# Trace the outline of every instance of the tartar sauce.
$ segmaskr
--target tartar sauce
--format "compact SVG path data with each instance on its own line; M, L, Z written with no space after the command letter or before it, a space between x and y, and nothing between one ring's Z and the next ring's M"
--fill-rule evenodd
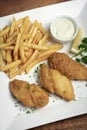
M52 31L55 37L61 39L62 40L66 40L72 37L75 32L74 24L73 23L70 19L65 18L61 18L57 20L56 20L52 27Z

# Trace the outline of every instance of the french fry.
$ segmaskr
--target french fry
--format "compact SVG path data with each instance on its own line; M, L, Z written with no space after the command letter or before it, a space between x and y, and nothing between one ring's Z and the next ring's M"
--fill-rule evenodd
M29 65L26 69L26 73L30 73L29 72L34 66L43 61L47 59L49 55L45 55L42 57L40 57L35 60L29 64Z
M12 25L11 26L9 35L12 35L14 31L16 24L16 20L13 16L12 23Z
M0 32L0 37L5 35L9 32L10 28L11 27L7 27L7 28Z
M9 75L10 75L15 72L18 66L14 66L14 67L9 69Z
M6 51L5 50L1 50L3 59L5 62L6 58Z
M12 62L12 59L11 50L7 50L6 56L6 60L8 64Z
M57 48L51 49L50 49L47 51L46 51L38 56L36 60L30 63L28 67L26 69L26 73L28 73L31 69L31 68L40 62L45 60L53 53L60 50L60 48L61 50L63 46L61 45L63 44L59 44ZM56 44L56 46L57 46L57 45Z
M35 44L38 44L39 41L42 37L42 33L39 31L38 30L35 37L34 37L32 42Z
M22 37L23 41L27 40L31 38L31 34L30 33L23 35L23 39Z
M31 34L32 34L35 28L35 24L31 24L31 26L29 32Z
M6 39L6 43L8 43L12 41L13 41L14 38L18 35L19 31L20 30L16 30L13 34L14 35L12 35Z
M16 43L14 49L13 55L16 55L18 53L19 45L20 47L21 38L21 34L19 33L17 37Z
M0 39L0 43L3 43L4 41L3 36L1 36Z
M3 64L3 60L2 51L0 49L0 66L4 65Z
M3 37L4 42L6 42L6 40L8 36L10 28L11 27L7 25L1 30L4 32ZM4 31L9 28L8 32Z
M37 57L42 57L46 55L47 55L48 58L52 53L53 53L60 50L60 49L55 48L55 49L50 50L49 48L49 50L44 52L38 55L40 56Z
M7 46L2 49L4 50L14 50L14 46Z
M0 69L1 71L5 71L9 69L14 67L15 66L19 66L17 65L21 64L21 60L16 60L18 61L15 61L11 63L4 66L1 66Z
M18 52L21 40L21 34L19 33L17 37L16 43L14 47L13 56L14 56L14 60L15 62L18 58L19 53Z
M24 64L26 62L26 58L24 52L23 41L21 40L19 48L19 52L21 59L21 60Z
M23 21L21 28L20 26L20 31L21 35L22 35L26 34L28 30L30 25L29 16L26 16Z
M49 35L49 34L50 33L46 32L43 37L42 39L42 43L45 43Z
M28 44L32 43L32 41L37 32L37 30L38 28L34 26L31 38L29 39ZM31 49L29 49L28 59L30 56L31 58L32 53L33 55L33 50Z
M28 65L31 61L32 61L38 56L38 52L40 51L37 50L36 49L30 58L27 63L27 67ZM38 45L42 45L43 44L43 40L40 40L38 44Z
M40 23L36 20L35 19L35 24L44 35L46 32L46 31L43 27L41 23Z
M24 29L23 34L29 33L28 32L28 31L30 27L31 23L29 19L29 16L26 16L24 20Z
M38 54L38 50L35 50L35 51L31 57L31 58L27 60L27 61L20 69L15 72L10 74L10 76L9 74L10 78L12 78L19 74L20 74L25 70L27 74L26 68L27 70L27 68L31 61L32 62L34 59L35 61L35 57L36 58ZM47 36L47 33L42 40L40 40L38 44L41 45L42 45L44 41Z
M39 28L35 27L32 33L32 35L28 42L28 43L32 43L33 39L37 32L37 29Z
M20 69L15 72L10 74L10 76L9 74L10 78L12 78L20 74L23 74L21 73L25 70L27 74L26 68L27 70L27 67L29 64L30 63L34 60L35 60L36 56L37 58L38 50L36 50L33 54L29 60L27 60L27 61L24 65L23 64L21 68L20 66Z
M7 43L0 43L0 48L3 48L8 46L12 44L14 42L10 42L10 43L5 44Z
M29 49L27 53L27 59L29 59L32 55L34 51L33 49Z
M1 59L0 64L0 70L6 72L10 78L12 78L23 73L23 72L28 73L34 66L42 61L46 60L49 56L50 55L54 52L59 50L62 49L63 45L61 44L55 44L49 45L48 42L49 37L50 33L44 29L43 24L38 22L37 20L33 22L31 22L29 16L25 16L27 17L22 18L18 20L17 21L14 17L11 24L12 25L6 26L1 30L0 31L0 49L2 53L1 52L0 59Z
M41 56L45 56L43 55L47 53L48 54L61 50L63 47L64 46L60 43L54 43L50 45L49 44L49 49L46 51L42 51L44 52L40 51L38 56L40 57Z
M24 19L24 23L26 26L29 22L29 18L30 20L29 16L26 16Z
M23 22L23 18L20 18L20 19L16 21L16 26L18 29L18 26L21 26Z
M26 44L26 47L38 50L48 50L49 49L48 46L37 45L31 44Z
M50 44L49 47L50 50L55 49L59 50L58 51L62 49L63 48L63 44L59 43L52 43L54 44Z
M25 71L26 69L26 73L30 72L29 71L30 62L35 60L38 55L38 50L35 50L35 51L31 57L30 60L28 60L26 67ZM43 45L43 44L46 40L48 37L48 33L46 33L42 39L42 40L39 41L38 45ZM42 57L42 59L43 59L43 58Z

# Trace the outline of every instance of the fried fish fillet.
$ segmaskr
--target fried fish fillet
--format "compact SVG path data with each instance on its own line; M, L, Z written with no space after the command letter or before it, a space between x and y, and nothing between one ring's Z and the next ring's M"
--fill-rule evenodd
M71 59L67 54L63 53L53 53L48 59L48 63L50 67L50 68L58 70L58 71L64 75L66 75L68 78L76 80L87 80L87 67L84 67L86 66L78 62Z
M38 108L43 107L48 104L49 100L49 98L47 92L46 92L41 88L35 84L30 84L27 82L22 80L18 80L16 79L12 81L10 81L9 86L10 84L10 89L13 95L26 106L31 107L36 107Z
M43 64L40 69L39 76L41 85L45 88L52 93L56 94L66 100L70 100L69 101L74 99L75 98L74 91L72 84L70 80L71 79L69 79L65 76L63 75L59 72L53 69L48 68L45 64Z

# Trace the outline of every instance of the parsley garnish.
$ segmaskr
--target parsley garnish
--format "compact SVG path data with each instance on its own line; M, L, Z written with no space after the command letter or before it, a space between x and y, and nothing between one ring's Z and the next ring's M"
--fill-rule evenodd
M37 90L33 89L32 92L33 93Z
M30 88L30 85L28 84L27 83L25 87L28 89Z
M35 73L38 73L38 70L35 70Z
M87 64L87 54L86 53L87 53L87 37L86 37L82 39L82 43L78 46L79 52L75 56L76 57L76 61L84 63L84 64ZM80 58L77 58L78 55ZM86 55L85 54L86 54Z
M87 82L85 86L87 87Z
M17 90L20 90L20 86L15 86L19 89Z
M40 67L42 67L42 65L45 63L41 63L43 64L40 64Z
M26 114L32 113L29 111L30 110L26 111Z

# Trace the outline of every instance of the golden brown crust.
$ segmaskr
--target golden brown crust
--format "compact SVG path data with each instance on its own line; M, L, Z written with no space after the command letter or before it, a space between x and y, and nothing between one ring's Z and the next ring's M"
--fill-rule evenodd
M54 88L53 90L54 83L51 76L50 75L50 68L49 70L45 64L41 66L39 74L40 81L41 85L45 87L45 88L49 88L47 89L52 93L54 93Z
M48 63L50 67L50 68L55 69L61 72L62 74L67 76L68 78L76 80L87 80L87 68L82 64L71 59L67 54L63 53L53 53L48 59Z
M49 100L48 94L41 88L35 84L30 84L27 82L22 80L18 80L16 79L12 81L10 81L9 86L10 84L10 89L13 95L26 106L31 107L39 107L39 108L44 106L48 104Z
M65 76L63 75L59 72L53 69L48 68L44 63L41 67L39 75L41 84L42 84L42 86L52 93L54 93L66 100L73 100L75 98L74 91L72 84L70 80L71 79L69 79Z

